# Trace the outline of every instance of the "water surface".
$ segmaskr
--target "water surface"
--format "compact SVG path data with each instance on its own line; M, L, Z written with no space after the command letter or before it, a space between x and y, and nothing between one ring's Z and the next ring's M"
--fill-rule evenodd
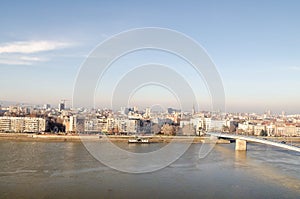
M234 152L234 144L218 144L206 158L199 160L198 155L201 144L192 144L188 151L178 160L164 169L155 172L143 174L132 174L120 172L109 168L100 163L91 156L80 142L32 142L0 141L0 160L1 164L0 175L0 198L300 198L300 154L276 148L258 144L249 144L247 152ZM130 145L126 143L118 143L121 147L133 152L145 152L160 148L164 144Z

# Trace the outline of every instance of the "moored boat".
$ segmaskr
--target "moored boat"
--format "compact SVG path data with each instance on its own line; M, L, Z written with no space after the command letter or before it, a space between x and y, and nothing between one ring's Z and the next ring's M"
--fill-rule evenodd
M128 143L137 143L146 144L150 143L148 139L144 138L140 138L136 137L138 138L130 139L129 138Z

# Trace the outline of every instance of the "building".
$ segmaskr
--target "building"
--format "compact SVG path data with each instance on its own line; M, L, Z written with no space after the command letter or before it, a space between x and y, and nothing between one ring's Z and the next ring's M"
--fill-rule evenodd
M25 132L25 119L21 117L16 117L13 119L11 119L11 131L13 132L22 133L20 132Z
M46 119L33 117L9 117L3 116L5 117L0 117L0 132L8 132L27 133L34 133L45 132L47 128L47 124Z
M151 108L146 108L144 116L146 118L150 118L151 116Z
M24 124L25 128L24 126L24 132L32 133L45 132L46 130L46 120L42 118L25 117L24 120L25 120Z
M168 118L164 118L154 117L156 118L152 118L151 121L155 124L157 124L161 126L165 124L173 124L174 122L174 121Z
M0 132L10 132L11 130L11 121L10 117L0 117Z
M275 134L276 126L274 124L270 124L266 126L267 135L270 136L275 136Z
M69 127L68 125L69 129L68 127L68 132L75 132L76 130L76 116L70 116L69 119Z
M139 119L132 119L122 118L119 118L115 119L115 127L119 129L117 130L121 133L126 133L124 134L132 133L136 133L140 132L141 126L141 120Z
M50 104L44 104L43 107L43 109L47 110L51 108Z
M63 101L61 101L58 106L58 110L60 111L65 110L65 102Z
M226 121L224 120L211 120L210 123L210 125L208 129L210 131L222 131L224 126L226 125Z
M190 119L190 122L193 127L195 131L196 135L203 135L204 133L204 118L200 117L196 117L198 118L194 118Z
M210 118L204 118L203 121L203 130L207 132L208 131L211 129L211 125L212 119Z
M254 135L259 136L260 136L263 131L267 132L265 131L267 130L265 125L257 124L259 125L254 125L254 129L253 132L254 130Z

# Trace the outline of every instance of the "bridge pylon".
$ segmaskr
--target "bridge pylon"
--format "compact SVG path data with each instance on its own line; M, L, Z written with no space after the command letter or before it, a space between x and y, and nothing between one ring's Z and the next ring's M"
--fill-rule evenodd
M236 151L246 151L247 149L247 141L246 140L236 139L235 148Z

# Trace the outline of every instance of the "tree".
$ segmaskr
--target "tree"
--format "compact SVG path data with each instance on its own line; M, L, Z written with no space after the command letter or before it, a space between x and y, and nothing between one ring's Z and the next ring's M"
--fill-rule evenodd
M267 136L268 135L267 132L268 131L262 130L261 129L260 136Z
M222 131L225 132L229 132L229 127L225 125L222 126Z
M162 127L161 132L165 135L174 135L177 133L175 131L175 127L172 125L168 124L164 124Z
M161 132L161 128L160 125L156 124L155 124L151 126L151 133L155 134L159 134Z

